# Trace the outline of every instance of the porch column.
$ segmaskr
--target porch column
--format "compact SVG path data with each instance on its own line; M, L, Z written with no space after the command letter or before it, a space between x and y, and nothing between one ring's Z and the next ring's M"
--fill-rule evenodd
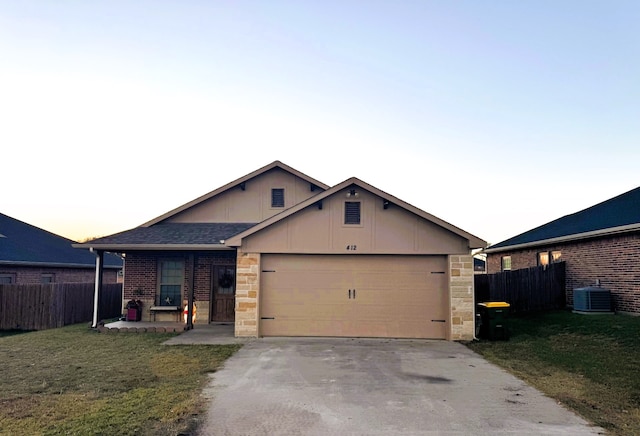
M99 316L99 302L102 285L103 277L103 258L104 252L100 250L95 251L96 257L96 272L95 281L94 296L93 315L91 328L98 328Z
M186 325L187 330L193 329L193 318L194 296L194 289L195 279L196 267L195 263L197 258L193 254L189 254L189 262L191 266L190 278L189 279L188 306Z
M258 337L259 320L258 305L260 279L259 275L260 257L260 253L244 253L239 248L237 254L237 258L235 321L235 337Z
M473 340L475 331L474 286L473 259L471 255L449 255L449 280L451 328L450 333L450 340Z

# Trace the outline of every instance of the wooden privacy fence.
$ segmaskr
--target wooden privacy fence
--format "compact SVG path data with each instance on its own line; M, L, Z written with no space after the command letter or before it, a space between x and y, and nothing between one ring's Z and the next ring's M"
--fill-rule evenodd
M0 285L0 330L18 329L23 330L40 330L59 327L71 324L92 321L93 311L94 283L57 283L56 284L14 285ZM122 312L122 284L103 284L99 304L101 318L110 318L120 316Z
M529 312L564 308L566 303L565 280L565 262L559 262L545 266L509 271L493 274L475 275L475 293L476 303L490 301L505 301L511 305L511 312Z

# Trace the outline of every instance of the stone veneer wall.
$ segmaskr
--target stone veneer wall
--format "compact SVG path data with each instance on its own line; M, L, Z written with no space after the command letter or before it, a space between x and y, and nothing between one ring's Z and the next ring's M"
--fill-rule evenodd
M473 259L471 255L449 255L449 274L450 280L449 284L450 294L451 325L450 340L473 340L475 331L474 306L474 282Z
M258 337L258 321L259 317L258 310L259 276L260 253L243 253L239 249L237 253L236 292L235 321L235 337Z

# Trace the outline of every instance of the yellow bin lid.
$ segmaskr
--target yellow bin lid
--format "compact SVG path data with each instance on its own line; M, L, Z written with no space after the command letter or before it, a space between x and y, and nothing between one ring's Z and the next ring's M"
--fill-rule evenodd
M479 303L479 305L491 308L510 307L510 304L505 302L487 302L485 303Z

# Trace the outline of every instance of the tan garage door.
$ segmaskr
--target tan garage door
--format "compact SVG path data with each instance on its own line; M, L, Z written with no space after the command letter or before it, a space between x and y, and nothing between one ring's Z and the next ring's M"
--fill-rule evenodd
M446 256L308 255L263 255L261 262L260 336L318 336L363 337L427 338L445 339L449 325Z

